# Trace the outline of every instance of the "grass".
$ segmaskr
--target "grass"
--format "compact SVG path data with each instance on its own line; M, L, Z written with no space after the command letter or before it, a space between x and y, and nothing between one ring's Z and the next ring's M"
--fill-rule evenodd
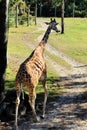
M41 25L34 26L36 25L31 25L28 27L24 26L20 26L17 28L10 28L9 33L8 52L8 66L6 74L6 91L10 89L14 89L14 84L15 76L19 67L19 66L25 58L27 58L32 51L32 49L28 46L28 42L30 42L36 46L37 44L37 40L36 42L37 37L43 33L43 31L36 31L38 30L38 26L40 26ZM72 57L78 61L87 64L87 25L87 20L85 17L84 19L78 18L65 18L65 34L61 35L60 33L56 34L55 33L50 35L49 39L49 43L51 44L57 49L65 53L71 57ZM60 86L60 88L53 86L54 82L58 82L59 78L58 74L53 69L48 61L47 62L48 74L47 85L50 93L53 94L58 94L64 92L65 90L63 86ZM47 55L56 62L65 67L69 68L70 66L63 60L46 51L45 50L45 55ZM37 93L43 92L43 90L40 83L37 88ZM60 20L58 17L57 20L60 24ZM50 19L45 19L45 21L48 21ZM24 36L26 35L27 37Z
M21 26L18 28L10 28L9 33L8 51L8 65L6 73L6 91L13 89L15 89L15 77L20 64L29 56L32 51L32 50L33 49L29 48L28 43L29 42L35 45L35 46L37 45L37 41L36 40L39 35L42 34L42 31L40 31L36 33L33 32L37 31L37 28L38 26L22 27ZM47 84L49 92L50 94L59 92L57 88L56 87L51 88L50 89L50 85L52 87L53 81L56 80L54 81L58 80L58 74L50 67L48 67L48 75ZM40 83L37 88L37 93L39 93L43 92L43 88L40 86L42 86L41 83ZM47 63L48 65L49 66L49 63ZM24 89L25 91L27 90L25 89ZM26 35L27 37L24 36Z
M46 55L47 55L54 61L62 66L63 66L67 69L70 69L72 67L67 63L65 62L67 61L65 61L59 57L47 51L46 50Z
M69 18L71 19L67 18L69 19L65 19L65 34L63 35L59 34L55 36L53 34L50 39L50 43L54 46L59 50L65 53L71 57L83 63L87 64L87 35L86 37L87 29L87 20L86 18L80 19L82 18Z

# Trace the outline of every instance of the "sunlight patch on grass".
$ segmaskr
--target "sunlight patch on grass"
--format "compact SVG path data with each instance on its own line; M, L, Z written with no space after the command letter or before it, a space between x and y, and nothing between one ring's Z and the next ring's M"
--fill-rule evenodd
M57 49L61 51L80 62L87 63L86 53L87 51L87 35L86 37L87 33L87 20L86 18L80 19L82 18L77 18L71 19L65 18L65 33L61 35L60 33L51 35L50 40L49 38L50 44L51 44Z

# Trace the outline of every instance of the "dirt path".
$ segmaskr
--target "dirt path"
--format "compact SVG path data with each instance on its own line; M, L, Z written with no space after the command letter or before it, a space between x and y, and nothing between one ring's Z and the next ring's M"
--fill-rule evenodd
M24 118L19 120L21 120L19 124L19 130L87 130L87 94L86 90L87 78L87 65L85 65L76 61L65 54L59 51L48 43L47 42L46 50L50 52L66 61L67 63L71 65L71 69L69 70L57 63L49 57L47 55L46 58L49 62L52 67L60 76L60 84L64 84L67 89L67 92L62 94L61 96L54 97L52 100L47 103L46 115L45 119L41 119L39 123L33 123L31 115L27 116L30 118ZM35 46L30 43L28 43L27 36L27 34L25 34L23 39L28 46L32 49L36 48L35 47ZM45 30L46 30L47 26L45 25L43 19L42 21L38 21L39 24L41 24L41 28L37 28L39 29L36 31ZM40 41L43 35L40 35L37 40ZM14 128L10 128L9 126L9 130Z
M30 120L25 122L20 125L19 129L21 130L25 130L26 127L26 130L64 130L87 130L87 92L84 91L86 91L87 77L87 66L83 64L76 61L65 54L59 51L48 43L46 47L46 49L50 52L66 61L67 63L71 65L71 69L69 70L68 70L54 61L55 60L50 59L50 57L46 56L47 59L51 65L60 76L60 82L64 84L67 89L67 92L62 95L57 97L51 102L50 101L48 105L47 103L47 107L46 118L42 120L38 123L30 123ZM42 26L43 27L38 29L38 30L42 29L46 30L46 25L45 27L43 21L39 21ZM42 34L38 38L38 42L42 38ZM34 47L34 46L29 45L29 47L35 48Z

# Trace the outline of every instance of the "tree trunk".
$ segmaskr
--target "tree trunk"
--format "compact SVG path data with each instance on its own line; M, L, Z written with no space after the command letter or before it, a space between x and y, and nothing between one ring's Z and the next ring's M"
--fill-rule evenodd
M7 29L6 31L8 18L7 15L8 17L8 0L0 0L0 102L2 100L3 96L2 96L4 92L5 86L5 73L7 65L7 42L8 40L6 35Z
M73 17L75 17L75 0L73 2Z
M16 25L16 29L18 26L18 4L16 7L16 20L15 18Z
M55 5L54 16L56 17L57 5L56 0L55 1Z
M54 14L55 12L54 16L56 17L56 15L57 7L55 5L55 10Z
M40 2L40 18L42 15L42 0Z
M29 26L30 22L30 5L28 5L28 9L27 18L27 26Z
M37 0L36 0L35 7L35 26L37 23L37 19L36 21L37 17Z
M64 0L62 0L61 5L61 34L64 34Z

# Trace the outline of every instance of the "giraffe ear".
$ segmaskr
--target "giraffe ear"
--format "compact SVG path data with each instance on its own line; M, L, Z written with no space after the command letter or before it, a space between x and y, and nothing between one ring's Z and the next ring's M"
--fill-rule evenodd
M52 23L52 18L50 20Z
M46 26L47 25L51 24L49 22L45 22Z
M59 23L57 23L55 17L54 19L54 23L55 22L57 26Z
M59 23L56 23L57 26Z
M54 22L56 22L55 18L54 17Z
M50 18L50 22L46 22L44 23L48 25L53 22L52 18Z

